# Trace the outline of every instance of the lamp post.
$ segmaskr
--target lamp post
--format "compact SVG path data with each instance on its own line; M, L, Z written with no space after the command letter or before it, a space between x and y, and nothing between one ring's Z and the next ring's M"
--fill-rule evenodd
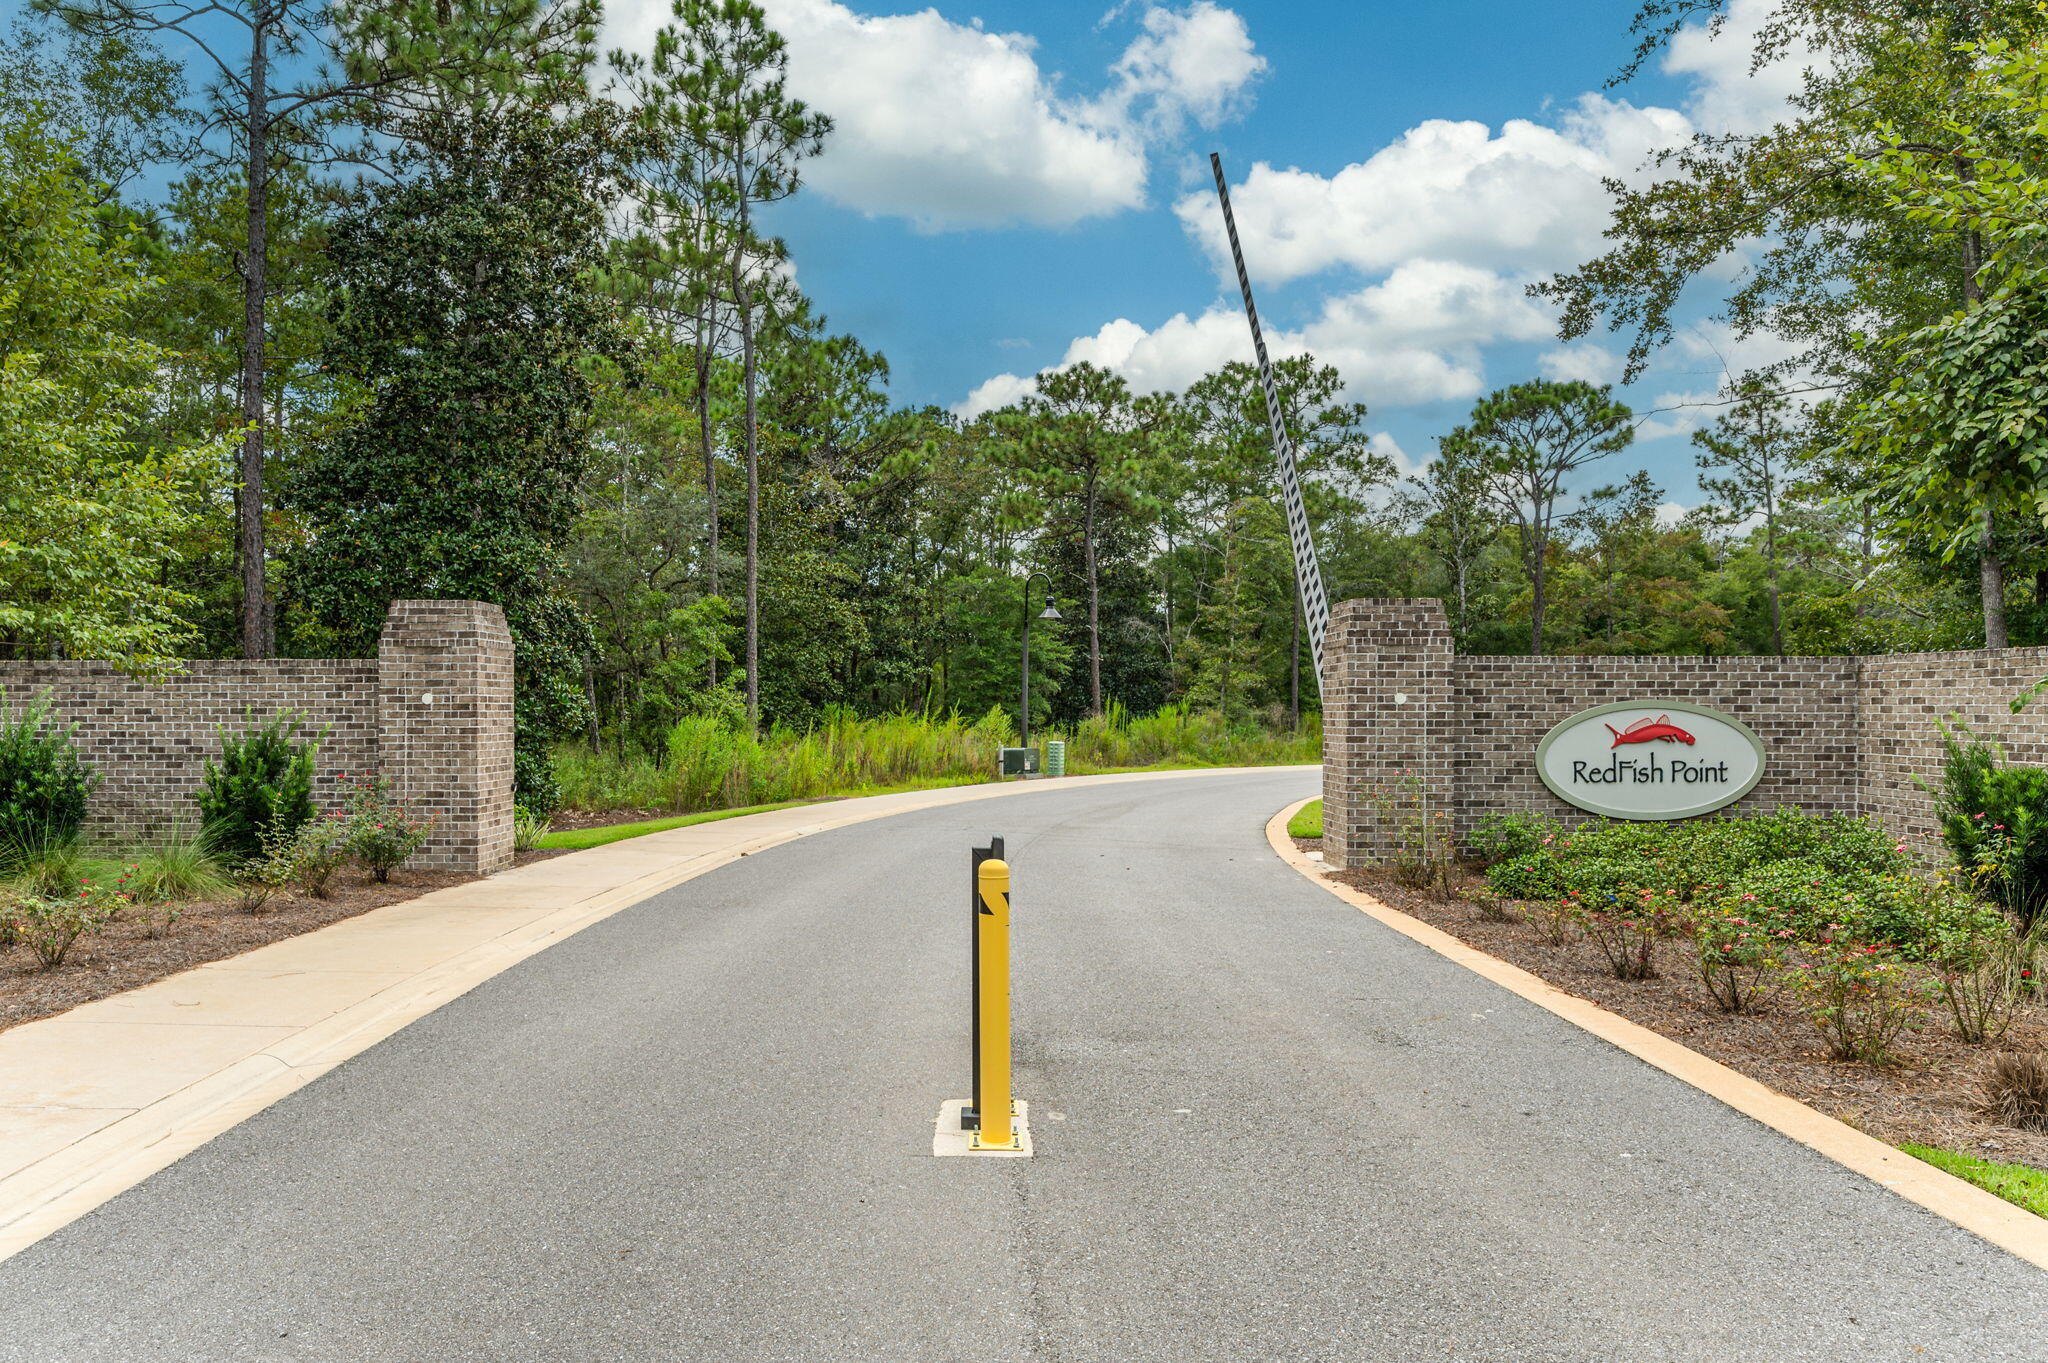
M1029 748L1030 720L1030 625L1029 598L1032 581L1041 578L1045 580L1046 608L1037 618L1056 621L1063 618L1051 602L1052 583L1048 574L1042 571L1034 571L1025 578L1021 611L1022 635L1020 726L1020 746Z

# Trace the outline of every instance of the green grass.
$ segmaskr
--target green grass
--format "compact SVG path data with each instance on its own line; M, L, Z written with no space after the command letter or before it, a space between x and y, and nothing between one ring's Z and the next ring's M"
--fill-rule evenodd
M1321 838L1323 834L1322 820L1323 802L1320 798L1309 802L1290 819L1287 829L1289 836L1297 838Z
M549 833L540 838L537 844L538 848L580 850L604 845L621 840L681 827L792 807L807 801L787 801L748 807L702 812L631 823L598 826Z
M2037 1215L2048 1217L2048 1173L2028 1166L1996 1162L1959 1152L1909 1143L1899 1146L1905 1152L1963 1179Z

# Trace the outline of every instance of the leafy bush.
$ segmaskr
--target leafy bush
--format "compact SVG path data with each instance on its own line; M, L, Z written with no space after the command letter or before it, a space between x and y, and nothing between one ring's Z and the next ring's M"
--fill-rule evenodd
M3 912L13 938L30 949L45 970L60 966L79 938L101 931L128 901L120 883L111 884L89 882L67 897L17 896Z
M207 761L195 797L204 819L206 837L217 855L233 866L266 856L266 839L288 836L313 817L312 789L317 741L297 742L300 720L295 716L280 714L236 737L220 730L222 752L219 762Z
M1658 893L1645 888L1622 891L1603 891L1583 895L1574 890L1566 896L1567 914L1603 955L1616 979L1635 981L1656 978L1655 941L1673 932L1676 892Z
M1487 814L1467 840L1467 850L1476 861L1487 867L1535 853L1564 831L1562 825L1546 815L1512 812Z
M394 794L388 777L372 776L358 779L352 784L344 817L348 832L347 851L364 865L378 884L387 882L391 871L402 865L424 845L434 821L414 816L407 803Z
M277 893L300 878L304 871L300 847L321 841L320 829L340 829L339 821L316 819L287 834L272 833L266 840L265 855L240 865L234 880L238 907L250 914L260 914ZM320 892L324 892L326 877L333 871L331 867L319 875ZM343 848L342 859L346 857L346 838L334 840Z
M1777 992L1796 935L1791 927L1762 916L1745 916L1695 904L1687 917L1687 930L1695 947L1697 975L1710 997L1723 1012L1752 1013Z
M290 838L277 842L263 861L282 867L285 883L297 883L307 894L325 899L333 875L351 859L354 832L348 820L338 816L328 816L303 824Z
M33 700L16 715L6 704L5 692L0 690L0 861L13 861L35 850L74 842L86 816L88 802L99 778L80 760L75 741L76 726L58 726L51 720L49 695Z
M1941 787L1930 787L1944 840L1960 864L1981 876L1984 887L2025 925L2030 925L2048 901L2048 769L2008 765L1998 744L1975 735L1965 724L1941 725L1944 758Z
M1506 898L1535 901L1550 901L1565 895L1571 887L1568 883L1566 864L1557 852L1544 848L1512 858L1493 867L1487 877L1489 888Z
M1788 977L1802 999L1804 1011L1825 1041L1831 1058L1887 1066L1897 1061L1896 1042L1905 1031L1918 1026L1927 1000L1927 986L1893 953L1880 945L1828 940L1810 951L1809 958L1792 966Z

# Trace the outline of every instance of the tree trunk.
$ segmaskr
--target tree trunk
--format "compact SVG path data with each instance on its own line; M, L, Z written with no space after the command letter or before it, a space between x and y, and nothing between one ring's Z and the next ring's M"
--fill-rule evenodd
M1529 566L1532 587L1531 656L1543 656L1543 623L1545 600L1545 538L1540 528L1532 529L1531 541L1532 549Z
M1301 722L1301 634L1302 618L1298 592L1293 598L1291 614L1291 655L1290 710L1292 731L1299 732Z
M746 659L746 702L750 726L759 727L759 618L758 601L759 557L759 492L756 365L751 295L743 286L740 259L750 236L750 216L743 172L738 181L743 186L739 203L741 218L740 241L734 256L734 283L741 328L745 413L744 450L746 477L745 645Z
M1782 657L1785 653L1782 623L1782 612L1778 558L1775 533L1775 506L1767 511L1766 528L1766 548L1769 602L1774 653Z
M1083 535L1085 565L1089 595L1090 691L1091 715L1100 716L1103 710L1101 687L1101 656L1099 622L1099 591L1095 537L1096 490L1092 478L1085 499Z
M716 460L709 416L709 391L711 371L710 306L707 300L700 299L697 314L697 352L695 368L695 406L699 427L699 446L703 466L706 501L706 559L707 595L720 596L719 559L719 513ZM718 682L718 659L715 649L707 659L709 684L715 689Z
M2009 642L2004 596L2004 566L1995 549L1995 517L1992 509L1987 503L1982 520L1979 539L1980 561L1980 588L1984 621L1985 649L2005 649Z
M264 346L266 326L267 278L268 107L267 78L269 8L258 8L252 30L246 131L248 147L245 237L242 266L244 300L240 392L244 429L240 457L240 484L237 497L237 555L241 583L240 630L243 653L246 658L267 658L274 650L265 573L265 531Z
M1995 484L1987 483L1979 537L1980 587L1986 649L2002 649L2008 646L2008 633L2004 597L2004 567L1996 548ZM1966 308L1973 308L1981 302L1983 295L1981 280L1982 250L1981 236L1974 230L1962 234L1963 268L1963 291ZM1958 169L1964 179L1971 179L1971 165L1958 158Z

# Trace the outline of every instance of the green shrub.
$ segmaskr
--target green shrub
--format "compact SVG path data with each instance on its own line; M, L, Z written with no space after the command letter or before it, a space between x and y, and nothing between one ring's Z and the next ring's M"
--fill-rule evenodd
M1801 999L1805 1013L1824 1039L1831 1059L1859 1061L1881 1067L1897 1062L1896 1042L1905 1031L1919 1027L1930 989L1895 953L1882 946L1836 940L1809 951L1808 958L1793 965L1787 975Z
M340 821L329 818L312 820L288 835L273 834L266 839L265 855L238 866L234 878L238 907L251 915L261 913L273 897L304 874L306 858L301 856L300 847L320 844L322 829L341 829ZM319 894L324 894L326 878L333 871L331 866L318 874ZM346 858L346 838L333 840L344 849L335 866Z
M85 882L75 892L61 898L17 895L0 913L7 923L10 937L29 948L45 970L60 966L79 939L102 930L128 902L121 883Z
M407 803L393 793L388 777L374 776L357 779L352 785L344 817L348 832L347 851L368 869L377 883L387 883L391 871L403 865L425 844L433 825L432 819L415 817Z
M277 867L284 883L296 883L308 894L317 898L327 898L330 880L352 857L353 830L349 821L341 816L327 816L302 824L290 838L274 843L262 864Z
M1488 888L1508 898L1523 900L1551 900L1563 896L1567 890L1565 863L1556 852L1546 848L1521 855L1492 867L1487 876Z
M195 798L205 821L205 836L214 852L231 867L263 857L268 839L288 836L313 817L312 789L317 741L296 741L301 722L296 716L280 714L236 737L222 728L220 762L207 761Z
M1729 913L1695 904L1687 914L1686 925L1695 949L1697 977L1720 1010L1730 1013L1755 1012L1779 987L1795 934L1791 928L1761 915Z
M75 743L76 726L59 726L52 721L48 694L32 701L16 715L7 705L4 691L0 691L0 862L13 861L35 850L74 842L84 821L91 794L99 780L80 758Z
M2048 769L2008 765L1998 744L1981 738L1960 722L1941 725L1944 759L1940 788L1922 785L1931 791L1944 840L1960 864L1977 875L1986 889L2023 923L2030 925L2048 900Z
M1564 831L1562 825L1547 815L1512 812L1488 814L1481 820L1467 841L1467 852L1482 865L1489 867L1520 857L1531 855Z
M1587 894L1569 890L1566 897L1566 913L1605 958L1615 978L1634 982L1657 977L1655 950L1657 940L1673 932L1677 904L1675 892L1660 893L1640 888Z

